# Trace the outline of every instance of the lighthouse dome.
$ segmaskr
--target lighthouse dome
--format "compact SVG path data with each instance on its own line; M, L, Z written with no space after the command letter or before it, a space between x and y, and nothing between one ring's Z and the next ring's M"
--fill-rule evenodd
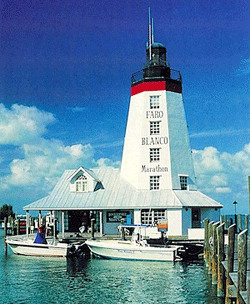
M152 43L151 47L161 47L165 48L165 46L161 43L155 42L153 43Z

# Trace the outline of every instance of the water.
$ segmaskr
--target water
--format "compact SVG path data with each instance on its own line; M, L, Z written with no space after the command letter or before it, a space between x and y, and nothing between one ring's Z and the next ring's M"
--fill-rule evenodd
M156 303L165 303L169 304L180 303L184 304L205 303L222 303L216 298L214 289L211 285L211 280L202 262L185 264L187 263L155 262L125 261L96 259L87 260L83 259L45 258L20 256L12 254L11 250L8 247L8 255L4 256L3 243L3 232L0 231L1 252L0 255L0 280L1 284L0 295L0 303L10 304L18 303L33 304L72 303L101 304L105 303L114 304L132 303L136 304L143 303L147 304Z

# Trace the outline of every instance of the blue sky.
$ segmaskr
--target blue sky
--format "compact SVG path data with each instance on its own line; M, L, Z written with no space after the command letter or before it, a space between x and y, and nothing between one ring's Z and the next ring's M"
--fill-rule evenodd
M130 96L131 74L141 69L145 61L145 48L147 40L148 6L154 18L155 40L164 44L167 49L167 58L173 68L182 72L184 103L194 159L198 188L224 205L224 213L234 213L233 200L238 202L238 212L248 213L248 201L247 178L250 174L250 139L249 80L250 65L249 46L249 22L250 4L248 0L236 1L153 0L61 1L7 0L1 2L1 21L0 154L0 193L1 203L13 204L15 212L21 213L24 205L47 195L66 168L105 166L119 167Z

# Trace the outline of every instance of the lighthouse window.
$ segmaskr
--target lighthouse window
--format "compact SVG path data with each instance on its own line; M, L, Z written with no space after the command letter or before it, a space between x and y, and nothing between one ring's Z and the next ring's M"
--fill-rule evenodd
M187 181L187 176L180 176L180 182L181 190L187 190L187 184L188 186Z
M150 148L150 162L159 161L160 161L160 148Z
M160 176L150 176L150 190L159 190L160 180Z
M150 96L150 109L158 109L159 107L159 97L158 95L156 96Z
M157 122L150 122L150 135L156 134L160 134L160 121L155 121Z

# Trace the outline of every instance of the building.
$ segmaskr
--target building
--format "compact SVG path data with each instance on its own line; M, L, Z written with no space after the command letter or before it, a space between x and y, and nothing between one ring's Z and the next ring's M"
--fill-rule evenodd
M31 210L48 211L58 219L59 229L63 232L79 232L79 227L83 225L88 228L91 218L96 218L96 228L102 234L118 234L117 228L122 219L128 222L136 224L152 224L163 218L167 218L169 225L168 234L176 236L187 235L189 228L200 228L205 217L218 222L220 216L220 209L222 205L197 190L191 152L190 148L182 94L182 82L180 72L171 69L166 57L166 48L160 43L154 43L151 31L151 25L149 25L150 32L148 46L146 50L146 65L142 70L132 75L131 96L123 152L121 169L106 168L102 169L89 169L81 167L74 170L66 170L49 196L23 207L27 212Z

